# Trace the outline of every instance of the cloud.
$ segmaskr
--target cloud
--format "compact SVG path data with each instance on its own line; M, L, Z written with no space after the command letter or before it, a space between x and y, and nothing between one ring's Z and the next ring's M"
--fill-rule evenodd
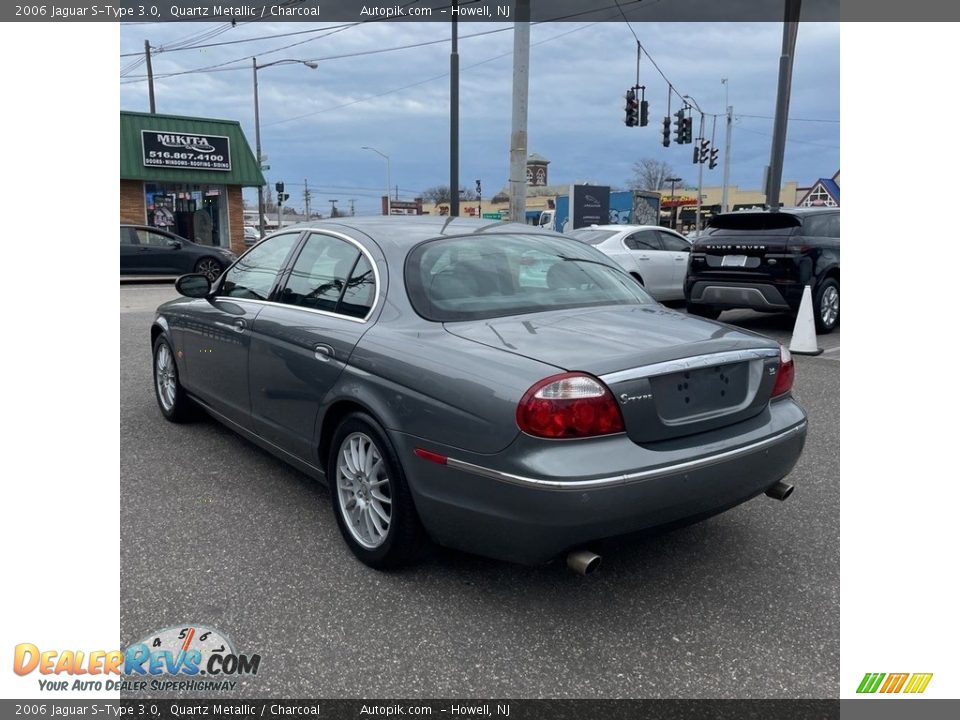
M238 119L254 144L252 54L263 64L286 58L320 60L316 71L297 64L282 64L261 70L259 80L263 145L271 166L268 180L303 181L319 187L346 185L370 193L356 204L359 211L376 212L379 188L385 184L384 160L359 148L370 144L390 155L393 182L412 191L447 182L449 171L449 24L373 23L334 32L295 35L209 48L155 53L156 93L159 112ZM549 157L551 182L583 180L622 186L636 160L648 156L668 160L684 177L695 177L691 146L661 147L661 123L666 111L666 85L646 56L640 64L650 106L650 126L630 129L623 124L623 95L636 76L636 41L623 21L591 24L551 23L532 26L528 115L529 151ZM730 181L743 187L758 187L769 157L782 29L780 23L631 23L633 30L678 91L692 95L706 112L723 113L725 90L720 78L729 77L729 97L737 115ZM508 175L512 90L512 25L466 23L460 25L460 85L461 185L480 177L491 193L504 186ZM799 30L790 117L839 120L839 24L804 23ZM807 184L839 167L839 123L792 122L789 129L784 178ZM153 47L172 47L174 42L224 25L168 24L122 26L121 52L140 52L147 37ZM209 43L327 28L333 24L251 23L221 32ZM120 85L121 108L146 110L146 84ZM239 60L213 72L167 75ZM720 169L705 172L705 185L720 184ZM374 54L357 54L433 41L438 43ZM718 120L716 141L723 147L723 117ZM132 70L120 83L143 75L143 67ZM503 28L501 32L470 38L466 35ZM120 68L135 59L121 57ZM714 129L708 117L706 135Z

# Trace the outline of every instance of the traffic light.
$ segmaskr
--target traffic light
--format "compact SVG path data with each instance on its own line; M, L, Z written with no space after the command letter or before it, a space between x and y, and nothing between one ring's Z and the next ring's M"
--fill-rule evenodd
M670 146L670 120L669 116L665 116L663 120L663 125L662 136L663 134L662 144L665 148Z
M284 189L284 183L282 182L277 182L275 185L275 189L277 193L283 193Z
M649 108L649 103L645 99L640 102L640 126L643 127L647 126L649 122L649 116L648 112Z
M627 90L625 97L626 102L625 107L625 125L629 127L634 127L640 124L638 111L639 107L634 87Z
M709 150L710 142L705 139L701 139L700 142L699 163L707 163L709 156Z
M684 111L681 109L675 113L674 127L675 137L675 142L682 145L685 141L684 118Z
M284 192L278 192L277 199L278 197L277 203L282 204L289 199L289 194ZM282 188L282 183L279 184Z
M717 148L711 148L709 155L710 155L708 169L712 169L716 168L719 151Z
M686 117L683 122L683 135L684 137L683 142L688 144L693 142L693 117Z
M696 164L701 162L700 157L700 147L695 145L693 152L693 163Z

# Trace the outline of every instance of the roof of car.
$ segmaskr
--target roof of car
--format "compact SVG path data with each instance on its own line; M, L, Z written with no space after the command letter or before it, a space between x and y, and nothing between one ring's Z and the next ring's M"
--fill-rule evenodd
M419 216L384 216L342 217L311 221L287 226L282 229L325 229L348 233L352 229L365 233L379 243L391 243L399 247L408 247L425 240L438 237L476 233L488 233L519 232L537 234L557 235L557 233L522 223L456 217L423 215Z
M649 229L658 230L666 230L676 232L664 227L655 225L620 224L606 224L604 225L594 225L578 228L576 230L599 230L619 232L620 231L633 231Z
M839 207L830 208L822 207L783 207L778 211L785 214L802 215L816 214L827 212L839 212ZM730 215L759 214L765 214L773 212L769 209L754 209L749 210L740 210L723 214Z

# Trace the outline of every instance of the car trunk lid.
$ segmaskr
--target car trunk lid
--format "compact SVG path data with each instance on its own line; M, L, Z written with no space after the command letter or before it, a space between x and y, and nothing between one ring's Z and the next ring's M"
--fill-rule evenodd
M610 387L623 413L627 434L636 442L650 442L701 432L745 419L761 411L769 398L778 365L779 348L775 342L746 331L673 311L658 305L633 305L566 310L445 324L446 330L459 337L555 366L562 371L583 371L599 377Z

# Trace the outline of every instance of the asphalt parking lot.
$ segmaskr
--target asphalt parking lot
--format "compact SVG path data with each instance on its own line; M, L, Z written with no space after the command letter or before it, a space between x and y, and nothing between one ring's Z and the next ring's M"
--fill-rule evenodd
M238 681L234 696L258 697L693 698L736 697L792 698L835 697L839 694L839 497L840 331L820 338L823 355L798 358L794 394L810 415L807 448L789 479L798 490L783 504L762 496L699 525L665 534L607 543L601 570L588 577L576 576L559 563L533 569L439 549L421 565L388 575L370 570L355 560L340 538L324 488L208 418L177 426L162 420L152 391L149 328L156 305L176 295L169 284L120 288L121 420L121 641L125 646L154 630L184 623L208 625L226 632L239 652L261 654L260 673ZM720 319L787 341L793 327L789 319L740 311L725 313Z

